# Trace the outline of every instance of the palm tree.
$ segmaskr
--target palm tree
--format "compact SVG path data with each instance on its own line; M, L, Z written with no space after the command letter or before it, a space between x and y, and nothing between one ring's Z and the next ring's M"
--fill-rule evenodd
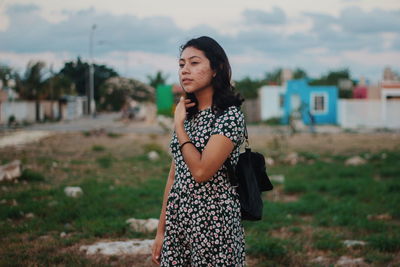
M48 92L48 96L47 99L49 99L52 103L51 107L52 105L53 107L53 102L60 99L63 95L67 94L69 95L76 94L75 89L73 83L70 78L65 75L61 73L55 73L51 66L50 70L51 76L47 79L45 80L44 85L45 89L44 91ZM54 119L53 108L51 108L51 118ZM63 117L62 116L61 113L61 109L59 105L59 118Z
M30 61L27 66L26 70L21 82L23 94L24 98L30 99L34 99L36 104L36 121L40 121L40 100L45 98L49 92L46 92L45 79L45 75L47 71L45 67L46 67L45 63L41 61L33 62L35 61Z
M167 80L169 76L170 75L163 74L162 71L157 71L157 72L154 76L148 75L147 76L148 82L149 80L149 85L156 89L158 85L165 85Z

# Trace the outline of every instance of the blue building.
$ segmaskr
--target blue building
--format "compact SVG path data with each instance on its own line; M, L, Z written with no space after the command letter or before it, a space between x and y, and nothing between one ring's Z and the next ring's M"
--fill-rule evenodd
M291 116L294 118L301 119L305 125L309 125L312 119L315 124L337 124L337 112L338 90L337 86L310 86L305 78L301 80L288 80L284 100L282 123L288 124Z

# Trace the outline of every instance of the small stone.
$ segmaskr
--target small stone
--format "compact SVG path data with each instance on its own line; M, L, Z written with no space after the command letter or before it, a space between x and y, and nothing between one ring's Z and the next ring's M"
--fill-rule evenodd
M265 158L266 165L271 166L273 166L275 162L273 158L269 157Z
M366 160L362 158L359 156L356 156L352 157L346 160L345 165L350 166L358 166L366 164Z
M325 257L323 256L319 256L311 260L311 262L318 263L322 263L327 261L329 260Z
M12 199L11 202L11 206L18 206L18 202L14 199Z
M125 241L103 242L98 242L92 245L82 246L80 247L80 251L85 251L87 255L101 254L109 256L114 255L128 255L132 256L137 255L151 255L151 248L154 240L145 240L133 239L135 240Z
M360 246L365 246L366 244L366 242L365 241L353 240L344 240L343 243L346 247L351 248L349 247Z
M381 159L386 159L387 158L387 154L386 153L382 153L381 155Z
M126 219L126 223L130 224L130 226L133 231L146 233L155 231L158 227L158 224L159 220L150 218L151 219L139 219L131 218L127 220Z
M392 218L392 216L390 214L386 213L382 214L374 215L369 215L368 214L367 219L372 220L391 220Z
M15 160L7 164L0 166L0 181L14 181L16 184L17 180L16 178L17 178L21 176L21 161L19 160Z
M81 197L79 196L83 195L83 193L82 189L79 187L72 187L68 186L70 187L66 187L64 188L64 192L68 197L72 197L74 198Z
M57 201L53 200L54 201L50 201L48 204L48 207L52 207L57 205L59 203Z
M61 232L60 235L61 238L63 238L67 236L68 235L64 232Z
M298 153L294 152L289 153L286 157L285 156L284 162L288 163L290 165L295 165L299 162L299 158Z
M155 151L150 151L148 154L148 158L152 161L158 160L159 158L159 154Z
M341 256L338 261L337 260L336 266L357 266L364 263L364 262L363 258L352 258L345 256Z
M7 200L6 199L2 199L0 202L0 204L6 204L7 202Z
M5 186L3 186L1 187L2 191L3 191L7 192L8 190L9 189Z
M284 183L285 180L285 176L283 175L270 175L269 177L271 181L279 183Z
M52 167L55 168L59 165L58 164L57 162L52 162Z
M34 213L28 213L24 216L27 218L34 218L35 217Z

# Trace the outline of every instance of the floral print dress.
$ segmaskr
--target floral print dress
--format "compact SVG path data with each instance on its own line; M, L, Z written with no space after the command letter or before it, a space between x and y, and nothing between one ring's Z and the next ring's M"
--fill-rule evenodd
M240 215L240 206L236 190L231 186L226 173L226 169L223 165L211 179L203 183L197 183L192 176L181 154L177 137L174 132L170 145L171 150L175 164L175 172L174 183L170 191L167 203L165 233L161 256L161 266L244 266L245 258L244 233ZM185 130L193 144L201 151L205 148L207 142L211 135L221 134L233 141L234 148L230 155L232 165L237 164L240 146L244 140L244 115L236 106L231 106L214 121L215 115L210 108L200 111L193 117L184 123Z

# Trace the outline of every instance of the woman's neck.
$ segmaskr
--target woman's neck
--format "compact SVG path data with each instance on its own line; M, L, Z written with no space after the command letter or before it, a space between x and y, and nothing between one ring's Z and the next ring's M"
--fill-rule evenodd
M198 103L198 110L203 110L208 108L211 107L212 103L213 93L213 89L211 86L209 87L199 91L195 92L195 95L197 99Z

